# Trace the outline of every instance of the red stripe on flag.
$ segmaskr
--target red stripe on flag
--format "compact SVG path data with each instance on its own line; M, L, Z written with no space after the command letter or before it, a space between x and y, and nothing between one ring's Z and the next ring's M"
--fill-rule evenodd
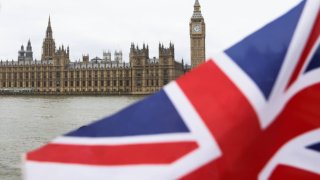
M146 144L125 145L105 146L74 145L56 144L49 144L35 151L31 152L27 154L27 160L32 161L44 162L63 163L81 164L92 165L119 165L142 164L164 164L171 163L190 152L198 148L197 143L193 142L176 142L174 143L168 143Z
M216 65L211 61L209 61L193 70L192 72L177 80L177 82L196 110L202 118L210 131L218 143L222 151L223 155L218 161L207 165L184 178L195 178L206 179L214 177L222 177L234 168L233 164L239 159L244 150L255 138L261 131L257 117L252 107L244 96L240 91Z
M313 28L311 32L310 36L306 44L302 54L300 58L292 76L287 87L288 89L292 84L298 77L310 53L312 49L320 35L320 12L318 12L318 15Z
M240 177L243 179L256 179L258 175L267 163L280 148L289 141L302 134L312 130L320 127L320 113L319 109L320 105L320 84L312 86L306 89L294 96L274 122L265 132L259 137L257 142L254 142L245 154L243 154L243 158L236 164L235 168L238 172L235 173L235 177Z
M301 169L295 168L288 166L281 165L277 167L271 176L270 179L277 180L277 179L282 180L286 179L289 180L289 179L296 180L318 180L320 179L320 175L307 171L305 171Z

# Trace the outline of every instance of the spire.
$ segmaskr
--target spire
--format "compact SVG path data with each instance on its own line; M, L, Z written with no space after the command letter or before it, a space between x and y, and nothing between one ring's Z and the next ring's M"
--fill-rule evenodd
M51 18L49 14L48 28L49 27L51 27Z
M49 14L48 27L47 25L46 37L48 38L52 38L52 33L51 20L50 16Z
M197 0L196 0L194 6L194 10L196 11L200 11L201 6L200 5L199 1Z
M32 48L30 39L29 38L27 45L27 51L32 51Z
M200 4L198 0L196 0L194 6L194 10L193 14L192 19L203 19L203 17L201 13L201 8Z

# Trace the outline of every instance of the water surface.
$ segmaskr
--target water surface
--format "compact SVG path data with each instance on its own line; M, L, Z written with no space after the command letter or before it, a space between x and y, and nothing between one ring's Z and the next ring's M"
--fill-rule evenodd
M81 96L70 97L66 96L0 96L0 180L17 180L21 179L21 161L23 153L37 148L45 144L49 141L56 137L93 121L95 121L120 110L122 108L142 98L138 96L115 96L111 97L101 96L100 97L88 96L83 97Z

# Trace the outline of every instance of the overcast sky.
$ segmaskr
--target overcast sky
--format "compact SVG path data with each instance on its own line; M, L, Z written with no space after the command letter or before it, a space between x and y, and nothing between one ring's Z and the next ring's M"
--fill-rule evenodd
M162 41L166 47L171 40L175 45L175 57L178 61L183 58L190 63L189 21L193 11L194 0L79 0L0 0L0 60L17 59L17 52L22 44L26 44L29 38L31 39L35 58L40 59L42 42L45 35L49 13L51 17L53 33L57 45L70 45L71 61L78 60L84 53L88 53L91 59L96 56L102 57L102 50L113 50L121 49L124 53L124 60L128 61L130 42L138 43L141 47L144 42L150 45L150 57L158 56L158 43ZM278 16L297 4L300 0L200 0L201 5L207 28L206 48L208 58L213 56L213 54L223 50Z

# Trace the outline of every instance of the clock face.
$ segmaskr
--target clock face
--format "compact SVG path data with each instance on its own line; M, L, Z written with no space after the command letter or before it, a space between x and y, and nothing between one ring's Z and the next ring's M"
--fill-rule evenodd
M201 29L199 25L195 25L197 26L194 26L193 31L194 29L194 32L198 33L202 30Z

